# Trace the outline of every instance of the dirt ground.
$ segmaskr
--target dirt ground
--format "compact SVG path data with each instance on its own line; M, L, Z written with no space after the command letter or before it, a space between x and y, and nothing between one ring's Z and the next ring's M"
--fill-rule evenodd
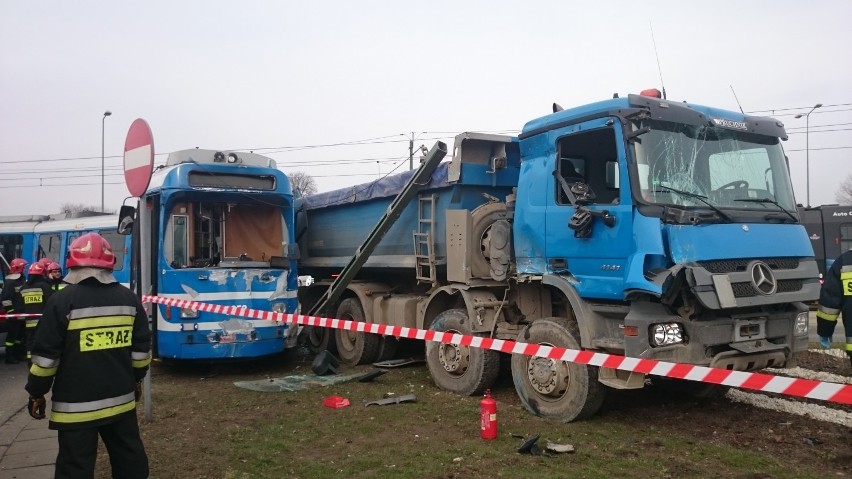
M452 398L431 383L425 364L393 369L376 383L348 383L344 386L297 393L257 393L234 387L233 381L280 377L292 374L310 374L311 356L304 351L285 358L208 367L155 363L153 367L154 422L141 426L154 477L325 477L327 470L312 473L309 464L340 468L338 477L497 477L495 470L518 467L518 453L487 462L488 451L477 450L478 431L469 431L458 449L481 455L481 463L431 470L406 475L354 461L353 456L374 449L379 438L391 445L400 431L416 430L418 438L440 458L442 444L460 435L457 431L447 435L448 425L457 430L465 420L427 404L428 399L452 400L456 406L475 416L480 398ZM777 477L852 477L852 428L730 401L721 395L707 400L652 387L637 391L611 391L598 416L581 424L548 424L524 410L508 377L504 374L493 390L501 411L501 431L509 442L536 430L563 435L581 443L596 428L611 427L615 433L596 438L595 452L644 464L668 455L672 468L650 473L652 477L731 477L754 479ZM757 453L771 464L781 465L790 472L733 474L713 470L713 458L684 457L680 451L672 451L667 438L677 438L679 447L696 447L696 452L718 446ZM343 415L318 405L324 395L341 392L355 400L402 388L418 393L417 409L399 405L368 409L373 415L384 418L381 427L367 420L356 403ZM852 377L850 360L808 351L799 357L799 367ZM273 460L267 469L251 469L263 452L255 454L242 442L270 448L270 454L300 454L301 468L288 472ZM518 476L561 477L544 461L533 474L522 468ZM621 477L650 477L640 469L621 471ZM852 412L852 406L813 401L839 411ZM576 463L600 472L591 455ZM100 455L99 477L109 477L104 453ZM602 477L579 468L575 477ZM346 424L367 434L342 433ZM269 439L270 432L281 430L282 440ZM276 414L287 416L287 422L276 422ZM422 451L412 461L422 461Z

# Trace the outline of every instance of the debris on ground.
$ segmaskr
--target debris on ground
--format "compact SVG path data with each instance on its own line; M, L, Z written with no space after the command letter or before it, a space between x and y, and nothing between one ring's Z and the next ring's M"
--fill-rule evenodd
M339 359L327 350L324 350L317 354L317 355L314 359L311 367L313 372L319 376L339 373L340 365Z
M377 405L382 405L397 404L405 402L416 402L416 396L413 394L406 394L406 395L386 397L382 399L370 401L364 401L364 406Z
M524 454L541 455L541 449L538 447L537 442L540 438L540 434L536 434L526 438L522 444L518 449L517 452Z
M277 378L273 378L251 381L237 381L233 383L237 387L254 391L265 392L293 392L305 390L313 387L326 386L330 386L353 380L363 376L363 372L358 374L344 375L316 376L317 375L296 375Z
M337 409L345 407L351 405L348 399L338 395L334 395L323 398L323 405L326 407Z
M411 358L399 359L395 359L389 360L373 363L373 367L374 366L381 368L392 368L404 366L413 364L417 364L425 362L425 358L415 358Z
M356 380L359 382L372 382L372 380L388 372L387 370L381 369L376 369L363 375Z
M552 443L548 441L545 447L545 450L556 453L571 453L575 452L574 446L570 444L558 444Z

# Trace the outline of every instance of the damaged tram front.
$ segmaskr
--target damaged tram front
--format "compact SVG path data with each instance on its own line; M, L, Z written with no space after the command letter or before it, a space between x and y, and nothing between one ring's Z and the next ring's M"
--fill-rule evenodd
M139 220L142 292L146 294L213 304L287 313L297 313L297 279L291 183L270 158L251 153L194 149L171 153L165 165L153 173L150 185L140 204ZM251 358L275 354L295 345L298 326L284 323L154 304L151 317L155 340L153 346L155 356L167 359L204 359Z

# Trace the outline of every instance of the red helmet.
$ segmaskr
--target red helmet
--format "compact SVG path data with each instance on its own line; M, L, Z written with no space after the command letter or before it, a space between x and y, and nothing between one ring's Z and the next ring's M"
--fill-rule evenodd
M25 268L28 263L27 261L21 258L16 258L11 261L10 266L10 274L18 274L23 273Z
M60 272L61 274L61 267L58 263L54 262L50 262L45 270L49 273L54 272Z
M39 262L31 264L28 271L28 275L31 276L35 275L38 276L44 276L45 270L45 266Z
M86 267L91 267L112 270L115 262L115 257L109 242L97 233L87 233L74 240L70 246L69 255L66 262L67 268Z
M53 260L47 257L42 257L36 262L43 265L46 270L47 267Z

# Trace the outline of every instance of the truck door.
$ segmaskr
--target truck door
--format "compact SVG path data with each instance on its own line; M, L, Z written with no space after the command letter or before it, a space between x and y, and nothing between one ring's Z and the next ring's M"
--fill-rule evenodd
M554 131L551 137L555 140L556 159L553 163L546 209L546 227L545 248L548 270L555 273L570 274L579 281L576 288L583 297L618 300L623 299L624 279L628 258L636 248L632 233L632 206L620 123L604 118L589 121ZM589 221L590 232L568 226ZM570 195L565 192L566 187L575 192ZM585 188L590 194L582 194Z

